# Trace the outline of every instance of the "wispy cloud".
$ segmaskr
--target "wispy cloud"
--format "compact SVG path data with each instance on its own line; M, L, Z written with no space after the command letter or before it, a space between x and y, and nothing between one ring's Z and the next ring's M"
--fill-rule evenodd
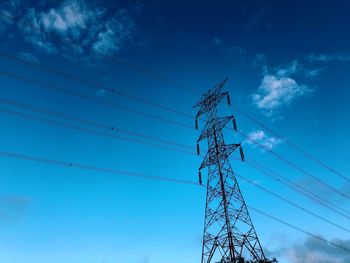
M287 76L298 75L305 78L312 79L316 77L320 74L323 69L324 68L313 68L307 67L298 60L296 59L290 63L283 67L279 67L275 70L277 70L277 75L282 76Z
M312 62L329 62L333 61L348 62L350 61L350 55L349 53L341 54L330 54L322 53L320 54L311 54L308 56L308 60Z
M267 62L267 58L265 54L261 53L257 53L254 58L252 63L253 67L260 69L263 75L266 75L268 72Z
M246 64L248 58L246 50L238 46L228 43L225 40L218 37L213 37L209 43L205 45L202 45L201 48L206 50L210 48L221 51L226 55L232 59L233 59L241 64Z
M227 42L222 39L218 37L212 37L210 45L216 47L217 47L224 51L228 52L237 53L245 54L246 52L246 50L238 46L233 45L229 45Z
M11 222L18 220L23 214L30 202L30 198L22 196L0 196L0 220Z
M250 133L249 133L248 137L245 141L245 143L252 145L255 147L257 146L256 144L258 143L264 147L266 149L261 151L264 152L266 151L264 150L271 150L275 147L283 143L283 140L271 136L271 137L267 135L264 131L261 130L257 130Z
M120 9L116 11L107 11L106 8L94 5L93 2L87 2L84 0L67 0L46 8L40 6L29 8L24 8L18 4L16 14L12 6L5 6L3 12L8 12L8 18L0 17L0 25L9 31L17 28L17 30L26 42L42 52L50 54L62 54L73 57L88 57L95 53L111 54L119 51L127 45L133 43L133 39L136 28L134 17L125 9ZM22 17L18 21L9 19L12 17ZM16 21L15 25L9 23L8 21Z
M18 52L18 57L29 62L34 63L38 63L38 58L33 54L29 52L20 52L19 54Z
M106 93L107 92L106 89L100 89L96 91L96 96L104 96Z
M242 13L242 18L246 19L245 28L250 31L254 31L266 29L270 29L272 26L270 22L268 20L268 15L269 11L264 7L259 8L261 9L250 10L248 13L248 9Z
M234 56L236 57L238 56L245 60L246 60L247 55L247 51L244 49L240 47L236 46L230 46L232 47L225 48L225 50L230 56Z
M276 69L276 75L283 77L288 76L290 76L297 73L297 72L301 70L301 66L298 60L293 60L293 61L285 66L281 66Z
M222 40L217 37L214 37L211 42L213 42L211 43L217 46L220 46L222 44Z
M1 17L0 30L1 31L5 30L6 28L14 23L13 18L13 17L12 13L7 10L1 10L0 13Z

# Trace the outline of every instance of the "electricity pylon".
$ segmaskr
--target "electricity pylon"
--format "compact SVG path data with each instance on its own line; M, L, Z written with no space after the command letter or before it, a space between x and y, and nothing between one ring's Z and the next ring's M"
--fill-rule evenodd
M223 132L224 127L232 120L235 131L237 128L234 116L220 117L217 116L217 107L225 96L230 105L230 100L228 92L222 92L222 89L228 79L226 79L211 90L204 94L197 104L194 106L199 108L196 118L196 128L198 128L198 123L197 118L206 114L206 123L202 132L197 142L197 150L199 155L199 142L206 139L208 143L208 150L199 169L199 183L202 184L201 169L208 168L205 220L201 263L237 263L244 262L243 258L252 262L271 262L266 259L241 192L228 158L233 151L239 148L242 160L245 161L241 144L225 144Z

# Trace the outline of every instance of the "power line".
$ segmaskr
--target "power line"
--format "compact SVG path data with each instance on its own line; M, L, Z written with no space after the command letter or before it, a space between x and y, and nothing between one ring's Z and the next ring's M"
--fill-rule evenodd
M88 99L99 103L106 104L109 106L115 106L115 104L113 104L91 97L86 96L82 94L63 89L55 86L50 85L45 83L30 79L17 75L11 73L0 71L0 75L1 74L29 82L33 84L41 86L58 91L63 92L63 93L79 97L79 98ZM177 123L178 122L173 122L169 120L165 119L166 121L176 125ZM158 117L153 115L150 115L154 118L158 119ZM194 129L190 126L185 126L188 128ZM270 149L266 149L270 151L269 152L273 153ZM259 143L255 141L256 144L260 145ZM165 120L162 117L161 120ZM119 105L116 106L119 108ZM247 135L243 136L247 137ZM281 160L285 160L284 158ZM248 137L250 140L251 138ZM261 147L263 147L262 144ZM289 161L286 162L289 163Z
M196 155L192 152L186 151L180 149L147 142L114 135L114 134L98 132L93 130L84 128L80 126L46 119L27 114L1 109L0 108L0 112L6 114L27 119L32 120L43 122L48 124L61 126L65 128L69 128L78 131L82 131L90 133L94 135L103 136L135 143L142 144L174 151L187 154ZM99 128L103 128L109 131L114 131L118 132L120 129L115 127L104 124L86 120L70 115L65 114L58 112L36 107L26 104L21 103L11 100L5 99L0 97L0 103L2 103L22 108L31 110L37 112L47 114L82 123L94 126ZM159 139L155 137L143 134L131 132L125 129L121 131L127 134L139 137L153 140L157 142L172 144L176 146L192 149L192 147L174 142L166 140ZM248 166L251 163L247 162ZM250 165L253 167L254 169L254 165ZM256 168L255 169L260 170Z
M349 212L339 207L320 196L314 193L302 186L277 173L269 169L251 158L247 159L246 158L246 163L250 166L268 176L272 178L278 182L285 185L290 188L307 197L317 203L323 206L344 217L348 219L350 219Z
M348 249L328 241L324 239L310 233L297 227L294 227L297 230L301 231L302 232L315 238L325 242L331 245L347 251L349 252L350 250ZM75 167L83 169L89 169L92 167L90 166L80 166L76 164L70 163L65 163L65 166ZM126 65L144 73L146 73L155 76L153 77L157 76L151 73L153 72L148 72L141 69L140 68L138 69L132 65L128 64L129 63L124 63L124 65ZM293 226L290 224L282 221L265 213L263 213L271 218L280 222L286 224L291 227L293 227ZM137 174L139 175L131 175L133 176L142 177L146 178L145 177L144 175ZM23 155L19 156L18 154L16 158L21 157L21 159L25 159ZM4 156L6 152L0 152L0 155ZM53 163L51 159L50 162L45 162L47 163L58 164L60 163ZM250 208L260 213L262 212L257 210L258 209ZM167 79L160 78L157 78L163 81ZM176 82L172 82L173 84L178 85ZM14 157L13 155L11 156L7 155L7 157ZM160 178L158 177L152 177L152 179L156 178ZM189 182L192 184L196 184L197 183ZM122 61L118 61L118 63L124 62ZM167 177L166 181L170 181ZM30 159L26 158L29 160L33 160L35 159ZM44 159L43 159L39 160L42 162ZM151 178L148 175L147 178ZM178 182L177 178L175 182ZM184 182L188 183L188 180ZM181 180L183 184L184 181ZM39 161L38 159L35 161ZM170 180L171 181L173 181L173 179ZM45 159L46 161L47 160L49 159ZM62 164L63 163L59 164L62 165ZM58 162L60 161L55 161Z
M107 87L99 83L82 78L78 76L67 73L44 65L36 62L31 62L26 60L2 51L0 51L0 56L34 68L40 69L40 70L60 76L74 81L82 83L91 87L95 89L102 89L107 91L111 94L124 97L133 100L164 110L184 116L192 119L193 117L192 115L166 106L155 103L149 100L144 99L121 91L117 89Z
M332 190L336 192L340 195L350 200L349 196L328 184L291 162L279 155L269 149L267 149L273 155L304 174L312 178L319 183ZM180 86L185 89L189 89L183 86L178 83L169 80L151 72L126 62L118 58L114 58L109 56L104 55L104 57L122 64L146 74L155 77L160 80L165 81L171 84L176 86ZM116 90L107 88L95 83L87 81L78 77L63 73L54 69L42 66L35 65L33 62L31 65L67 77L101 88L105 88L113 93ZM174 121L167 120L163 118L156 116L133 110L129 108L122 106L118 105L118 108L147 116L153 118L172 123L174 124ZM154 103L145 100L128 95L123 93L117 92L120 95L139 100L148 103L152 104ZM158 107L188 116L188 114L184 113L156 104L154 104ZM1 55L21 62L25 62L25 61L15 57L9 55L2 52ZM238 109L240 113L243 113L252 120L254 120L264 128L267 128L266 126L261 124L254 118L249 115ZM324 165L324 166L329 168L330 171L334 172L339 175L344 179L348 179L347 178L334 170L334 169ZM254 142L258 145L266 149L266 147L256 142ZM290 146L296 146L295 144L291 144L288 140ZM175 122L183 127L185 125ZM278 137L283 138L280 136L274 132ZM318 161L319 165L323 162ZM315 162L318 159L313 158ZM273 132L269 127L268 130ZM299 146L299 151L302 150ZM245 137L249 138L246 134ZM6 74L3 71L2 74ZM308 157L312 157L310 154ZM302 152L306 153L305 151Z
M170 84L175 87L179 88L186 91L190 91L193 94L198 95L200 92L187 86L181 84L175 81L165 78L158 74L148 70L142 67L137 66L133 64L129 63L125 61L120 58L113 56L114 57L98 52L96 54L110 61L115 62L116 62L129 68L149 76L152 78L159 80L166 83Z
M167 177L155 176L147 174L113 169L93 166L74 162L64 161L39 157L31 155L24 154L5 151L0 151L0 156L19 160L23 160L41 163L71 168L75 168L83 170L87 170L96 172L107 173L117 175L121 175L139 178L161 181L180 184L185 184L189 185L200 186L198 183L191 181ZM340 245L336 244L300 228L271 215L250 206L248 206L250 209L284 225L288 226L293 229L332 246L350 253L350 249ZM204 189L204 187L201 188Z
M340 195L350 200L349 196L328 184L324 182L315 176L301 168L265 146L250 138L242 133L240 134L252 141L259 146L270 152L270 153L290 166L296 169L316 181L320 184L336 192ZM124 110L135 113L155 119L178 125L189 128L193 128L191 126L187 125L157 116L146 113L139 111L134 110L130 108L116 104L112 104L113 106L118 108ZM56 70L51 68L36 65L35 63L31 63L31 65L36 66L42 69L45 69L52 72L83 82L96 86L100 88L105 88L95 83L84 80L75 76L70 75ZM49 87L62 92L64 89L59 88L40 82L21 77L21 76L2 71L0 74L2 74L13 77L20 78L23 80L29 81L32 83L40 84L42 86ZM101 104L101 100L76 93L70 92L71 95L77 95L83 98L95 101L99 101ZM5 56L8 58L14 59L21 62L25 62L25 61L12 56L8 55L4 53L0 53L0 55ZM125 94L118 92L120 94L130 97L130 95ZM113 93L115 90L106 88ZM111 105L111 103L103 102L105 104ZM191 115L183 113L186 117ZM162 106L157 104L161 108L165 108ZM180 111L173 110L173 112L178 112ZM172 109L165 107L167 110ZM63 91L66 93L66 90Z
M253 121L263 128L284 141L290 146L294 148L304 155L308 158L312 160L324 168L325 168L334 174L347 181L348 182L350 182L350 179L344 175L328 165L321 161L317 158L306 151L296 144L279 135L279 134L270 128L258 121L253 117L247 113L241 110L236 106L231 106L234 108L241 114L247 118ZM116 58L113 59L113 58L109 56L104 56L107 58L113 61L117 62L126 66L133 69L137 69L137 71L144 73L150 76L154 76L155 74L154 73L150 74L149 75L149 71L144 72L143 70L139 70L140 68L133 65L129 63L122 63L120 59ZM188 87L185 86L177 83L170 80L165 79L165 82L177 87L181 87L181 89L185 89L189 90L193 92L193 90ZM165 78L159 77L157 74L157 79L162 80L164 81L164 79Z
M79 127L81 126L72 125L36 117L26 114L10 111L0 109L0 112L28 119L44 122L51 124L62 126L66 128L70 128L76 130L80 130L91 133L91 132L95 135L101 135L110 137L110 134L102 133L95 134L97 132L86 129ZM88 121L69 115L67 115L56 112L49 111L45 109L42 109L25 104L23 104L6 99L0 98L0 102L12 105L42 113L46 113L60 117L67 118L81 122L89 124L96 125L96 123ZM347 231L346 229L320 216L316 215L315 216L337 227ZM313 213L302 207L296 204L291 201L285 200L289 203L309 213L309 214L313 214ZM164 148L163 146L155 144L150 144L140 141L131 140L132 142L137 143L147 144L151 146ZM236 177L237 176L261 189L262 187L249 180L244 178L236 173ZM114 129L109 126L102 124L97 125L102 128L106 128L109 130L119 130L118 128ZM179 149L165 147L168 149L185 153L190 154L192 152L183 151ZM262 189L265 191L283 200L283 198L276 194L271 192L266 189ZM112 137L122 140L126 140L129 141L129 139L120 136L116 137ZM151 137L155 140L158 138Z
M131 177L148 179L153 180L162 181L181 184L186 184L190 185L201 186L196 182L174 178L172 178L159 176L155 176L143 173L131 172L132 171L119 170L111 168L106 168L94 166L73 162L50 159L29 155L11 152L5 151L0 151L0 156L15 159L24 160L54 165L72 168L76 168L84 170L88 170L98 172L113 174L118 175L122 175Z
M244 133L238 130L237 131L237 132L248 140L252 142L259 147L266 151L270 153L277 158L285 163L289 166L295 169L305 175L311 178L318 183L329 189L333 191L339 195L349 200L350 200L350 196L339 190L327 183L323 181L314 175L287 159L281 155L275 152L270 148L260 143Z
M297 208L302 211L307 213L323 221L347 232L350 233L350 230L341 226L338 224L331 221L326 218L315 213L308 209L303 207L292 201L275 193L260 185L240 175L235 172L235 176L248 183L271 195Z
M261 122L257 120L258 119L254 117L241 110L236 106L232 105L233 108L242 115L246 117L248 119L256 123L264 129L269 132L275 136L279 139L285 142L286 144L295 149L304 155L324 168L325 168L334 174L335 174L343 179L348 182L350 182L350 179L330 166L325 163L306 151L302 148L288 139L282 136L278 133Z
M88 96L81 93L76 92L65 89L49 84L39 81L32 79L13 73L0 70L0 74L5 76L23 81L48 89L57 91L72 96L91 101L108 106L114 108L129 112L160 121L179 126L190 129L194 129L192 126L175 121L140 111L132 109L128 107L98 99L94 97Z
M121 132L126 134L156 141L156 142L165 143L189 149L193 148L190 146L167 140L162 139L144 134L132 132L124 129L121 129L117 127L91 121L58 112L36 107L0 97L0 103L2 103L41 113L47 114L74 121L77 121L81 123L91 125L96 127L105 129L109 131ZM8 111L5 112L0 109L0 112L20 117L37 121L45 122L51 124L62 126L76 130L81 130L80 126L72 125L68 125L65 123L58 122L54 122L50 120L45 119L31 116L27 114L19 114L18 112ZM133 140L132 143L137 143L146 144L154 147L163 148L163 146L156 144L150 144L146 142ZM186 151L171 147L172 148L167 147L166 149L183 153L194 155L194 153ZM254 167L248 160L247 164L259 171L259 167ZM110 134L99 133L98 135L106 136L107 137L111 137ZM112 137L121 140L126 140L125 137ZM83 131L91 133L91 130L84 129ZM303 191L307 191L315 196L316 195L306 189ZM331 203L330 204L338 209L341 209ZM96 135L95 130L92 134ZM324 203L328 201L323 199ZM129 141L128 137L126 141ZM290 180L289 183L293 183ZM298 193L300 190L298 187ZM322 198L317 196L316 196L318 198Z
M251 206L248 206L249 208L250 209L273 220L278 222L291 228L311 237L315 239L323 242L329 245L345 251L348 252L350 252L350 248L348 248L344 246L339 245L324 238L318 235L316 235L305 230L299 227L282 220L267 213L255 208Z
M348 182L350 182L350 179L330 166L326 164L317 158L306 151L296 144L291 142L291 141L286 139L270 128L258 121L258 120L247 113L243 111L236 106L235 106L229 105L234 108L241 114L247 118L253 121L263 128L288 144L288 145L297 150L308 158L312 160L324 168L325 168L334 174L347 181ZM121 59L117 58L113 58L109 56L105 56L109 59L113 61L117 62L126 66L133 69L140 69L140 67L135 66L129 63L125 63L125 64L121 62ZM194 92L194 90L190 89L190 88L176 82L169 80L165 79L165 82L166 82L182 89L186 89L191 91ZM136 70L138 71L146 74L150 76L154 76L155 74L154 73L150 74L149 75L149 71L144 72L143 70ZM159 77L159 75L156 75L158 80L163 80L164 82L164 77Z
M142 133L132 131L115 126L85 119L71 115L60 112L49 110L44 108L38 107L12 100L6 98L0 97L0 103L13 106L32 111L39 113L47 114L53 116L58 117L72 121L76 121L80 123L85 124L99 128L105 129L113 132L122 133L133 136L162 143L165 143L170 145L187 149L193 150L193 147L173 141L159 138Z
M92 97L79 93L65 89L49 84L39 81L8 72L2 71L0 69L0 74L13 78L28 82L35 85L57 91L66 94L88 100L105 105L115 108L121 109L127 111L144 116L161 121L175 125L190 129L194 129L192 126L157 116L140 111L135 110L130 108L113 103L108 102ZM254 143L263 148L276 157L295 169L312 178L316 181L334 191L338 194L350 200L350 198L344 193L340 191L328 184L319 179L315 176L301 168L265 146L254 140L253 140L247 135L241 132L238 132L243 136L254 142Z
M0 108L0 113L1 113L27 119L32 120L43 122L52 125L54 125L78 131L83 131L91 134L108 137L129 142L137 143L138 144L142 144L165 149L189 154L193 155L197 155L193 152L191 152L179 149L164 145L157 144L155 143L138 140L126 137L124 137L114 134L92 130L78 125L73 125L68 123L52 120L39 117L23 113Z
M324 168L325 168L334 174L347 181L348 182L350 182L349 178L325 163L320 160L306 151L296 144L279 135L279 134L270 128L258 121L253 117L247 113L243 111L236 106L235 106L230 105L234 108L241 114L247 118L253 121L266 130L273 134L287 143L288 145L297 150L305 156L318 164ZM188 87L184 86L180 84L180 86L177 83L170 80L168 80L164 81L176 87L180 87L182 89L186 89L192 91L193 93L193 90ZM117 58L113 59L109 57L110 60L117 62L126 66L130 68L135 69L135 68L139 69L139 67L135 67L129 63L125 64L120 62L121 60ZM161 77L162 78L157 77L157 79L161 80L165 79ZM136 70L143 73L146 73L141 70ZM150 76L154 75L154 73L150 74L146 74Z
M281 175L262 165L262 164L251 158L245 158L245 164L246 164L255 170L271 178L279 183L284 185L296 192L310 199L316 203L350 220L349 212L338 206L318 195L314 193L302 186ZM241 159L234 157L230 157L239 160Z
M290 146L294 148L308 158L312 160L324 168L325 168L334 174L340 177L348 182L350 182L349 178L323 162L303 149L303 148L281 136L276 132L270 128L258 121L258 120L247 113L241 110L237 107L234 107L238 112L252 121L256 123L266 130L283 140ZM120 58L113 56L109 56L105 54L97 52L97 55L109 60L125 66L138 72L142 73L160 81L170 84L175 87L188 91L195 94L200 93L198 91L162 76L144 68L127 62ZM163 106L152 102L123 93L119 92L119 95L125 96L134 99L141 101L150 105L180 114L189 117L188 114L175 110ZM67 75L65 76L88 84L88 82L94 86L95 84L77 77L64 73L58 71L51 68L46 69L56 74ZM34 25L25 21L21 21L28 26L37 31L42 32L41 28ZM18 21L19 17L17 18L2 12L0 15L14 21ZM8 55L7 58L12 57ZM45 67L40 67L43 69Z

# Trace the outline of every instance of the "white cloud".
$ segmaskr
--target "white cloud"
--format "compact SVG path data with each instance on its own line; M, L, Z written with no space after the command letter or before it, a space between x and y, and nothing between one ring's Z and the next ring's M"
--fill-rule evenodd
M271 150L275 147L283 143L283 140L273 137L269 137L264 131L260 130L257 130L250 133L249 133L248 137L245 142L246 143L255 146L257 146L257 143L263 146L266 149L262 151L264 152L266 150Z
M282 143L282 140L280 139L278 139L274 137L270 137L266 139L265 140L262 144L264 145L266 149L270 150L274 148L276 146Z
M265 115L270 117L280 112L282 108L288 106L297 99L313 91L307 83L312 80L320 74L323 68L312 68L296 59L289 63L273 68L269 68L265 54L257 54L253 64L255 67L260 68L263 76L260 85L255 93L252 94L252 98L253 104L265 114ZM277 118L284 118L280 114Z
M134 43L133 38L136 27L133 16L124 9L119 9L113 13L109 12L102 8L95 6L90 2L83 0L66 0L54 6L47 7L39 6L35 8L26 8L19 5L16 11L20 13L21 20L16 23L18 32L20 32L24 40L42 52L52 54L61 54L66 57L88 57L97 52L99 53L110 54L117 52L126 45ZM0 18L0 24L9 31L13 29L5 20ZM12 16L14 12L8 5L2 12L7 12Z
M110 53L111 51L118 50L119 48L118 44L117 46L114 40L116 38L115 34L111 29L107 28L106 30L99 33L97 39L97 40L93 45L93 49L98 52L106 53Z
M114 51L118 51L123 45L131 36L135 26L134 21L129 17L127 11L124 9L120 9L117 16L108 22L103 30L99 33L96 41L93 45L93 49L98 52L102 52L102 53L106 54L110 53Z
M86 30L88 24L100 18L104 12L96 8L88 8L86 3L83 1L75 1L67 1L62 4L56 8L52 8L46 12L41 12L38 14L38 18L41 24L45 31L50 32L55 32L63 35L70 34L73 36L79 36L79 32Z
M265 114L269 116L273 114L275 110L288 105L297 98L302 96L311 91L312 90L305 85L299 85L294 78L278 75L267 75L263 77L263 78L257 92L253 96L253 102L257 107L265 112Z
M249 138L252 140L259 141L265 138L266 135L265 135L264 131L260 130L252 132L249 134Z
M334 61L349 62L350 60L350 54L330 54L322 53L320 54L310 54L308 58L309 61L314 62L327 62Z

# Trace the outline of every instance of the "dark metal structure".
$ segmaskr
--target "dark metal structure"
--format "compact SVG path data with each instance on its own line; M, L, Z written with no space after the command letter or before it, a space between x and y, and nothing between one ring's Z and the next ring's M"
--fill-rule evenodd
M207 167L208 171L204 231L203 241L202 256L201 263L230 263L243 262L243 258L252 262L267 262L263 251L238 184L228 158L233 151L239 149L243 161L244 157L242 148L240 144L225 144L224 140L223 129L229 122L233 122L233 126L236 131L237 128L234 116L220 117L217 116L217 108L223 98L227 98L229 104L230 100L228 92L223 92L222 89L227 81L226 79L211 90L204 94L197 104L194 106L199 108L196 118L196 128L198 128L198 123L197 118L206 114L206 124L197 142L197 150L199 155L199 142L206 139L208 143L208 150L199 169L199 183L202 184L201 170Z

